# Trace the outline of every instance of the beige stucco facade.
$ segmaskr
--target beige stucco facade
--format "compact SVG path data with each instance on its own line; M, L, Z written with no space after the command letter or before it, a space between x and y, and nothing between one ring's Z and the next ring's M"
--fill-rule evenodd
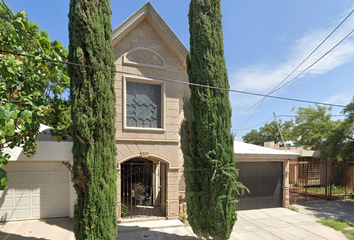
M115 62L117 73L115 77L116 103L116 142L118 154L116 158L118 171L117 186L118 198L117 210L118 220L121 221L121 169L122 164L133 159L146 159L157 165L162 164L166 167L163 173L165 180L153 187L160 188L163 192L160 206L168 219L178 218L179 210L179 195L183 189L180 185L182 174L183 158L180 146L179 128L183 118L183 99L189 91L188 86L183 84L169 81L169 80L188 81L185 63L185 54L189 52L183 46L175 43L176 39L171 40L174 34L148 2L113 32L113 45ZM128 127L126 121L126 81L148 83L161 85L161 126L157 128L150 128Z

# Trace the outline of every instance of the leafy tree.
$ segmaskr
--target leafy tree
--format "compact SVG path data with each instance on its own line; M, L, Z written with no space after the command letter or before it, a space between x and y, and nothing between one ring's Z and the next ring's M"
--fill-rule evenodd
M76 239L115 239L117 234L117 219L116 215L117 195L116 185L117 173L116 169L115 120L115 105L114 72L94 69L78 66L69 66L69 73L71 84L72 115L73 127L73 158L74 162L72 168L74 186L77 193L77 202L75 206L74 217L75 221L74 228ZM69 15L69 58L70 62L111 69L115 69L111 37L112 32L110 0L71 0Z
M267 142L262 134L258 131L254 129L251 130L251 131L243 136L242 137L243 142L252 144L257 145L263 146L264 142Z
M305 145L310 147L313 149L320 149L321 145L328 136L329 132L336 124L335 122L331 120L332 115L330 114L331 108L326 106L316 105L315 107L311 106L307 108L300 108L296 111L295 124L292 130L292 137L295 143L296 144Z
M38 134L40 123L48 124L52 127L56 127L60 131L52 131L52 135L57 136L58 141L64 138L69 130L71 125L69 104L68 100L63 98L64 91L69 88L69 79L67 75L66 68L63 64L52 62L48 62L42 59L45 58L60 60L66 59L67 51L64 46L57 41L50 41L47 33L36 24L28 21L27 14L23 11L16 14L1 1L0 12L0 125L0 167L7 165L10 155L4 153L4 148L9 147L22 146L25 154L36 154L37 144L34 137ZM5 170L0 168L0 189L5 189L9 180ZM28 54L37 56L34 58L30 58L13 54L13 53Z
M331 160L335 159L340 160L354 161L354 98L346 107L342 112L347 115L343 120L339 120L334 123L332 129L329 129L328 136L320 147L322 157L326 159Z
M276 143L280 143L282 146L282 141L281 136L278 129L276 121L271 121L273 122L267 123L264 126L260 127L258 131L254 129L250 132L246 134L242 137L243 141L247 143L263 146L264 142L270 142L272 141ZM279 120L279 127L285 141L292 140L290 136L291 135L291 131L294 125L293 121L285 121L284 124L280 118Z
M238 172L235 166L233 147L233 137L230 132L231 124L231 111L228 92L215 89L190 86L191 94L190 99L185 101L184 109L185 117L181 130L181 144L184 157L184 172L186 187L186 196L188 220L194 232L199 236L206 238L210 236L216 239L229 239L236 219L236 194L243 185L237 181ZM190 30L190 54L187 58L187 69L190 82L224 88L229 88L224 56L220 4L220 0L192 0L190 4L189 18Z
M354 98L342 111L346 116L343 120L332 121L331 108L319 105L306 107L297 109L295 119L295 123L292 121L279 122L285 140L292 140L297 144L306 146L306 147L321 151L322 158L328 160L343 160L354 161ZM254 130L243 136L243 141L249 143L261 145L266 141L280 142L280 135L277 136L277 129L276 124L273 120L270 124L266 124L258 130Z

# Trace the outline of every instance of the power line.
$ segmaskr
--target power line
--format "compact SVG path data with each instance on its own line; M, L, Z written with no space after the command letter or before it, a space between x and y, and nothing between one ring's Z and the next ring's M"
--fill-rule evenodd
M351 16L354 11L353 9L336 27L312 52L289 74L271 91L259 101L246 110L241 113L241 114L246 112L248 111L257 105L259 105L257 107L250 116L240 127L241 127L251 119L251 118L262 104L266 98L267 97L271 94L277 91L286 86L297 79L299 77L305 72L316 64L321 60L340 44L353 33L354 29L339 42L316 61L291 80L286 83L282 86L280 86L283 82L287 80L300 66L304 63L322 46L324 42L326 42L333 33Z
M264 94L250 92L224 88L193 83L170 79L161 78L152 76L148 76L140 74L134 74L122 71L115 70L87 65L53 59L42 57L21 53L12 52L4 50L0 50L0 52L19 56L32 58L36 60L42 60L59 63L76 66L89 68L93 69L113 72L123 74L133 75L133 76L149 78L155 80L168 82L172 82L181 84L207 88L224 91L227 91L233 93L245 94L249 95L266 97L271 98L290 101L301 102L306 103L323 105L343 108L347 106L336 104L326 103L314 101L299 99L283 97L275 96L268 96Z
M242 131L252 129L256 127L264 124L268 122L273 119L275 118L273 117L272 117L268 119L267 120L255 125L251 127L240 129L235 129L235 131Z
M354 29L352 29L345 37L329 50L317 60L308 67L305 69L294 78L286 83L282 86L273 91L274 92L279 90L289 84L295 80L300 76L306 71L316 64L321 60L333 50L338 46L354 32Z
M274 119L274 116L266 120L251 127L240 129L234 129L234 131L242 131L252 129L256 127L264 124L268 122L273 119ZM298 116L294 115L278 115L278 117L287 117L294 118ZM331 115L331 117L338 117L347 116L344 114L339 114L335 115Z
M292 82L302 75L302 74L308 70L316 64L332 51L334 49L339 45L354 32L354 29L351 31L340 41L328 51L313 63L308 67L305 69L295 77L282 86L278 88L271 92L273 93L279 90ZM268 94L264 96L264 97L259 105L252 114L240 127L242 126L249 121L249 119L253 116L256 111L267 97L272 97L272 96ZM323 105L325 105L324 103Z
M264 97L263 102L265 98L269 97L272 98L291 101L295 101L308 103L325 105L337 107L346 107L342 105L324 103L312 101L297 99L281 97L273 96L267 95L249 92L229 89L205 85L186 82L181 81L177 80L167 79L148 76L137 74L133 74L121 71L114 70L110 69L97 67L65 61L63 61L41 57L41 59L48 61L66 64L70 65L79 66L100 70L109 71L117 73L135 75L135 76L150 77L148 78L164 81L176 82L177 83L196 86L225 91L251 95ZM5 0L1 0L3 4L1 5L5 10L10 17L14 22L16 21L13 14L11 12L4 1ZM28 57L36 58L36 56L5 51L1 49L1 52ZM327 40L332 33L352 14L354 10L336 27L336 28L320 45L326 40ZM26 33L20 28L22 33L24 33L25 37L38 52L38 49L34 46L32 41L28 38ZM331 51L349 36L354 30L345 38L329 51L325 55ZM296 78L315 64L325 56L322 57L299 75ZM274 90L276 91L281 88ZM318 48L318 46L314 51ZM296 79L294 78L292 81Z
M317 47L300 63L297 67L280 82L277 86L273 88L273 90L268 93L267 96L271 94L285 86L285 85L280 88L278 88L281 84L287 80L295 71L299 69L299 67L305 63L315 52L319 49L342 24L351 16L354 11L354 9L335 27L335 28ZM251 107L242 113L244 113L251 109L256 105L261 102L262 105L263 100L259 100L261 101L259 101ZM290 81L294 81L296 79L294 79Z
M261 125L268 122L273 119L274 119L274 116L272 117L267 120L255 125L254 126L242 129L235 129L235 131L242 131L251 129ZM296 115L278 115L278 117L296 117Z

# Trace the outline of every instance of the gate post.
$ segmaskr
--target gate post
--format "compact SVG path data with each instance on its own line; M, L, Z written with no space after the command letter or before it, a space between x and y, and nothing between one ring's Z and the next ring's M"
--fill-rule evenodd
M283 162L283 206L284 208L288 208L290 204L290 191L289 174L289 159L288 159Z

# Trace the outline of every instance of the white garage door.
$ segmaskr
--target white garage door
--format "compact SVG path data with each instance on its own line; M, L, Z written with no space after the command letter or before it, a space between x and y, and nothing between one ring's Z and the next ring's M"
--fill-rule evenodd
M9 162L5 168L8 173L9 181L7 189L3 191L0 191L0 221L31 219L65 217L69 217L69 190L70 174L68 169L60 162Z

